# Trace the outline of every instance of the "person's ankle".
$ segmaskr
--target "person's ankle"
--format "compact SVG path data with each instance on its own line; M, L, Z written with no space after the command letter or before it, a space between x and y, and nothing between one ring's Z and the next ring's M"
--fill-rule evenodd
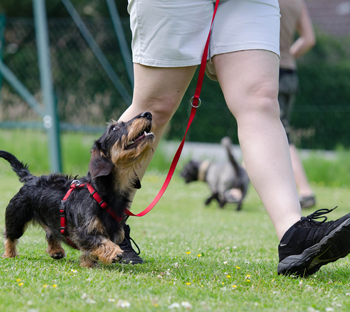
M288 217L283 223L281 222L275 225L275 227L278 239L279 239L280 242L286 232L296 223L301 220L301 215L297 214L293 214L293 216Z

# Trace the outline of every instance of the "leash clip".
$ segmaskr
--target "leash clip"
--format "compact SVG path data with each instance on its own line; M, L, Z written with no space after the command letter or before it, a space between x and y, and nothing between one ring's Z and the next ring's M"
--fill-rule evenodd
M201 104L201 100L202 99L198 98L198 105L197 106L193 105L194 96L192 96L191 100L190 98L190 103L193 108L198 108Z
M72 188L73 185L77 187L79 187L82 183L78 180L73 180L70 185Z

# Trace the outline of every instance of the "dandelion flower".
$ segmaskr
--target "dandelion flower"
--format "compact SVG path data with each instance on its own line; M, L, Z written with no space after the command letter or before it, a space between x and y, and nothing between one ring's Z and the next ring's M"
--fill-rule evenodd
M234 289L237 288L237 285L232 285L233 290Z
M186 285L191 285L191 283L187 282Z
M23 281L22 283L19 283L18 286L23 286L24 285Z
M16 282L20 282L22 280L18 278L17 280L16 278Z
M49 286L46 284L42 286L44 287L42 288L47 288Z
M159 307L159 304L157 303L154 304L155 307Z
M228 278L231 278L231 276L229 275L225 276Z
M190 254L191 252L192 251L187 251L186 254Z
M52 287L56 288L57 286L55 283Z
M240 269L240 267L238 266L236 266L236 269Z
M250 282L249 278L248 280L247 278L247 282Z
M197 257L201 257L201 254L198 254Z
M247 274L246 277L248 278L252 275L249 274Z

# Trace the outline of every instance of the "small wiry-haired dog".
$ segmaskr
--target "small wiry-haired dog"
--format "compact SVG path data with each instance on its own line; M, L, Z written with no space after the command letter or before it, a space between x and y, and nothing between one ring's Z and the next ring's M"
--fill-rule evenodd
M213 198L217 200L220 208L224 207L227 202L227 193L233 188L240 189L242 196L236 201L237 205L237 210L241 210L242 203L246 195L250 181L244 168L237 163L231 151L232 144L230 138L224 137L221 142L226 149L229 161L230 162L219 163L215 162L203 161L201 162L192 160L186 165L180 175L185 179L186 184L195 181L202 181L207 182L211 191L211 196L205 201L205 205L209 205Z
M133 188L141 188L140 182L135 171L153 150L154 136L152 132L152 115L148 112L144 112L127 122L113 121L109 124L105 132L94 144L92 148L88 175L79 180L82 184L91 186L97 193L102 201L108 204L110 213L102 208L102 202L98 203L88 188L84 187L76 187L65 201L64 230L69 236L62 234L62 212L61 201L70 189L73 178L68 176L57 174L36 177L30 173L26 166L10 153L0 150L0 157L6 159L20 178L20 181L25 183L19 191L11 200L6 209L5 222L5 252L3 257L9 258L18 256L16 246L18 241L31 221L41 225L45 231L48 244L47 252L53 259L59 259L65 257L65 252L60 242L72 244L83 253L81 257L81 267L94 267L98 260L106 264L121 261L123 252L118 245L124 238L123 222L124 210L129 208L130 202L129 196Z

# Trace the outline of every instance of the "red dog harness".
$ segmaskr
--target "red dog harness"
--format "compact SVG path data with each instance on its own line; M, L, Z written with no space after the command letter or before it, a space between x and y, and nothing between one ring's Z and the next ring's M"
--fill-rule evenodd
M70 183L70 188L61 201L61 204L59 212L60 212L60 223L61 221L60 233L64 235L66 238L68 244L73 247L73 248L78 249L76 245L71 241L66 230L66 211L65 204L68 198L74 189L79 188L85 187L89 190L90 194L96 201L102 209L109 213L117 222L121 222L122 221L122 217L118 217L113 210L109 207L107 203L103 201L99 194L96 191L90 183L82 183L78 180L73 180L71 184Z

